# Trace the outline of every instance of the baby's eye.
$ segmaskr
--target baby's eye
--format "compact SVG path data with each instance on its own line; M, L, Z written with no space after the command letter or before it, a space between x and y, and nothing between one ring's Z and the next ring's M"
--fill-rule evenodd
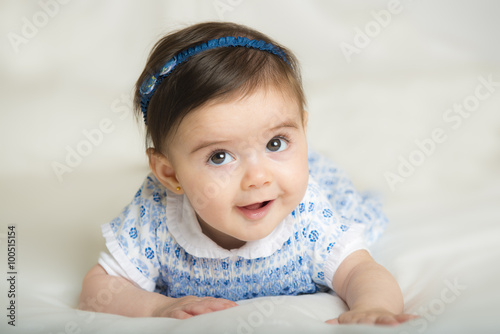
M209 159L209 164L216 166L220 166L228 163L234 160L231 155L225 152L221 151L219 152L217 152L211 155Z
M283 150L287 148L288 146L287 142L283 139L278 137L275 137L268 142L266 146L266 149L271 152L278 152Z

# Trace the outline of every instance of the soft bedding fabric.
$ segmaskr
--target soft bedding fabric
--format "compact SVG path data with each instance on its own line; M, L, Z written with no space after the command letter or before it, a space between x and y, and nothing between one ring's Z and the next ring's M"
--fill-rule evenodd
M373 251L374 257L389 269L397 279L403 291L408 312L420 314L422 318L395 328L376 328L359 325L334 328L322 322L336 316L346 309L345 304L336 296L325 293L297 296L265 298L243 301L239 307L186 320L164 319L136 319L100 313L81 312L74 309L81 279L69 271L63 272L62 263L70 263L74 260L61 256L61 263L47 274L41 271L37 278L38 283L28 276L28 268L20 272L20 289L18 328L20 332L50 333L71 332L81 328L83 333L227 333L387 333L498 333L499 324L497 315L500 297L498 286L498 252L495 248L500 230L499 188L498 183L460 198L447 199L437 206L434 200L413 201L403 206L388 206L386 210L392 223ZM24 230L20 249L34 257L33 249L27 243L38 243L37 238ZM101 297L104 301L108 296L104 293ZM63 241L60 246L70 247Z
M132 1L45 1L34 2L4 1L0 4L0 152L0 255L1 333L418 333L498 333L500 329L499 249L500 223L500 88L499 4L493 1L306 1L153 1L147 3ZM375 190L382 198L389 223L386 231L371 249L372 255L395 275L404 293L407 312L419 314L422 318L395 328L354 325L333 327L323 323L346 309L343 301L328 293L279 298L264 298L245 301L233 309L185 320L140 318L76 311L82 278L105 248L98 226L114 218L128 202L148 172L141 133L131 111L131 90L151 47L162 33L195 22L217 19L233 20L260 29L296 52L302 66L309 111L308 135L310 144L345 169L359 190ZM16 226L16 274L8 274L8 226ZM102 291L95 305L113 302L113 291ZM15 327L8 325L11 301L15 301Z

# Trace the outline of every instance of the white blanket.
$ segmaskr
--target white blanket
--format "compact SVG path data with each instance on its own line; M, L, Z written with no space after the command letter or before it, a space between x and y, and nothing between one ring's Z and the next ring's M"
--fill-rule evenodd
M0 233L1 303L0 333L448 333L500 333L499 249L500 223L500 60L498 3L491 1L460 2L456 1L229 1L70 1L44 0L37 2L4 1L0 5L0 157ZM105 246L98 226L114 217L132 197L147 171L142 134L130 109L130 94L152 45L163 33L195 22L220 19L236 21L263 31L294 51L301 61L310 117L308 129L310 145L329 156L349 172L359 189L379 192L391 222L384 236L372 249L373 256L393 273L403 290L407 312L419 314L421 318L394 328L354 325L333 327L323 322L337 316L347 307L336 295L328 294L264 298L240 302L238 307L185 320L132 318L76 310L82 279ZM16 230L16 252L8 254L9 231ZM101 294L101 301L112 300L112 294ZM13 313L16 327L8 325Z

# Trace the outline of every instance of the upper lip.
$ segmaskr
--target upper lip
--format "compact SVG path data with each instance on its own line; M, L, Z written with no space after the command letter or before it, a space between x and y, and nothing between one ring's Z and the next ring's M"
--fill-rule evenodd
M257 204L273 201L275 199L267 199L269 200L257 201L251 202L247 204L241 205L237 205L237 207L245 207Z

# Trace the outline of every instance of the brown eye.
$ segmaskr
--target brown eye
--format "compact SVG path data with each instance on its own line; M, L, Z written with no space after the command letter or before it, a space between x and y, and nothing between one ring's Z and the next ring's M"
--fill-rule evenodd
M217 152L211 155L209 159L209 163L212 165L220 166L230 162L234 160L228 153L224 152L220 151L222 152Z
M279 138L273 138L267 143L266 148L268 151L273 152L277 152L282 150L286 148L287 147L287 143L283 139Z

